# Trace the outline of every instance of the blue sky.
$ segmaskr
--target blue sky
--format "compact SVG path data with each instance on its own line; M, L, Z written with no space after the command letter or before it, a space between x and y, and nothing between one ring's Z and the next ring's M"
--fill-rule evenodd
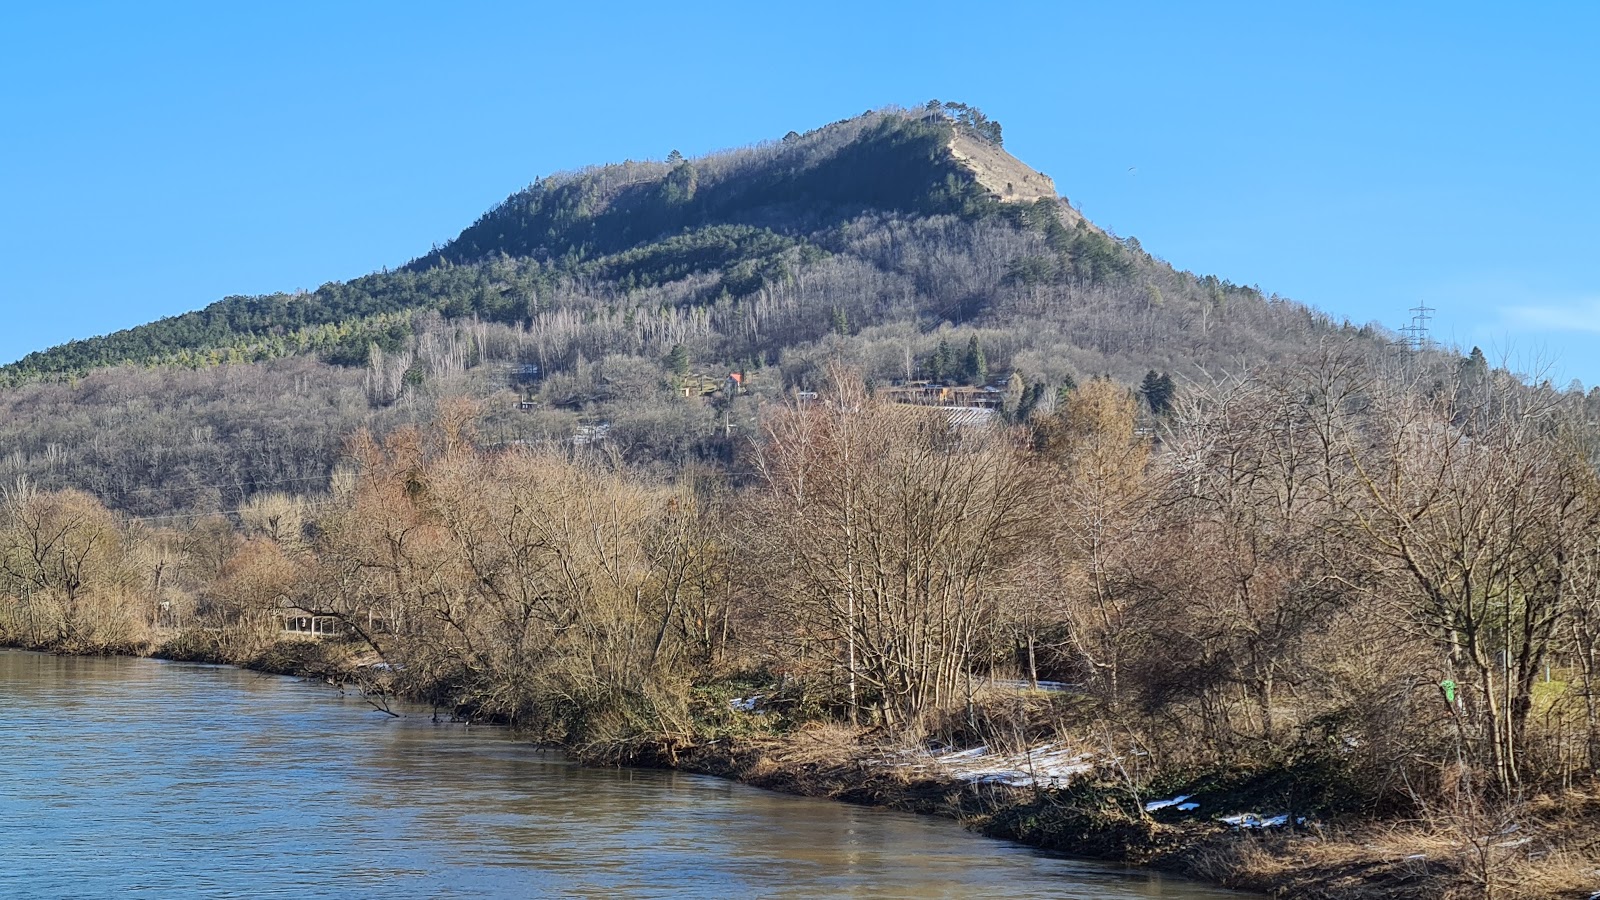
M1574 2L1519 9L1507 4L875 3L683 3L507 3L41 4L0 14L0 358L194 309L227 295L307 288L403 262L453 235L491 205L541 174L592 163L708 151L776 137L887 104L962 99L1002 121L1010 151L1047 173L1090 218L1181 267L1257 285L1356 321L1400 325L1419 301L1438 308L1434 335L1557 379L1600 383L1600 117L1600 5Z

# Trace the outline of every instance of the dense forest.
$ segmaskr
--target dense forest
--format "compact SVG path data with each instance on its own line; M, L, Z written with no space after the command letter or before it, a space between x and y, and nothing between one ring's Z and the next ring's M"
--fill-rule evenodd
M984 819L1004 834L1172 842L1175 828L1213 823L1221 803L1262 804L1313 824L1296 845L1227 844L1208 874L1223 879L1348 851L1424 863L1370 871L1421 896L1563 896L1597 866L1588 797L1600 760L1600 395L1530 382L1472 353L1408 344L1251 287L1181 271L1081 218L1045 177L1003 153L1000 126L972 107L935 102L916 110L882 110L732 153L605 166L541 179L408 265L301 294L227 298L201 311L35 353L0 371L0 635L12 644L77 652L151 652L280 668L286 644L321 647L370 689L425 700L449 715L512 723L598 760L632 760L823 741L854 772L934 748L1071 746L1093 761L1092 791L1036 785ZM980 398L982 419L907 400L918 392ZM332 623L319 643L285 641L286 622ZM1206 798L1202 812L1143 805L1174 794Z

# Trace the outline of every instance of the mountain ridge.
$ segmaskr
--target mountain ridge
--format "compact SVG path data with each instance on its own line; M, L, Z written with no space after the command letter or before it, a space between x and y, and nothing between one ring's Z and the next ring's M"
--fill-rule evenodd
M998 147L999 126L968 107L947 103L938 109L878 111L755 146L693 159L622 163L544 177L484 213L452 240L395 268L297 293L230 297L195 312L36 353L0 370L0 485L23 477L46 489L79 486L126 514L162 516L234 509L281 484L302 485L335 471L344 437L363 429L380 435L454 397L474 398L493 441L588 445L598 433L619 459L666 474L696 465L727 466L773 400L826 383L828 369L843 362L875 384L956 377L1020 379L1033 408L1046 413L1071 385L1105 375L1132 387L1167 372L1176 385L1295 356L1306 344L1335 339L1390 354L1393 334L1350 324L1252 287L1176 270L1129 238L1116 238L1083 219L1043 176ZM744 377L737 397L714 391L732 372ZM983 365L950 365L957 358L983 358Z
M746 233L713 235L735 241L685 245L680 235L721 225L761 229L791 239L868 210L973 216L993 212L998 205L1050 200L1068 226L1086 221L1055 194L1054 183L960 121L972 108L948 103L939 109L874 111L779 140L689 160L611 163L542 178L488 210L454 239L400 266L301 293L229 296L206 307L137 326L40 350L0 368L0 379L78 375L97 368L126 363L196 365L316 352L346 363L360 361L365 343L394 343L392 322L369 322L369 328L347 327L372 317L428 308L457 289L449 276L426 276L435 269L481 263L497 256L530 259L590 275L604 257L680 238L677 275L740 262L770 263L781 242ZM498 320L513 318L511 311L477 305L470 312ZM423 276L421 286L398 276Z

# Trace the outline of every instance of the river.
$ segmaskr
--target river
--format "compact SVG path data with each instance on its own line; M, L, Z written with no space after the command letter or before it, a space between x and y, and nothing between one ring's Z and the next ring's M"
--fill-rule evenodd
M0 897L862 897L1212 898L1240 896L1152 874L1066 859L971 834L949 821L776 794L713 778L661 771L589 769L519 741L500 729L437 724L424 714L394 719L326 686L228 668L134 659L89 659L0 650Z

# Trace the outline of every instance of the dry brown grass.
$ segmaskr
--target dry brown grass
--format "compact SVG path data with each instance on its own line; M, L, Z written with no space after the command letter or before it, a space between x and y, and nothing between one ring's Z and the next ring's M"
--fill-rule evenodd
M832 768L852 762L862 756L861 729L838 723L814 723L789 736L770 751L769 757L776 765L784 767L816 766Z
M1184 873L1208 881L1283 897L1298 897L1313 900L1419 900L1444 896L1456 883L1454 869L1447 863L1452 846L1448 841L1401 827L1365 832L1300 834L1224 834L1181 851Z
M1228 835L1189 847L1183 854L1183 870L1197 878L1285 897L1302 897L1317 900L1373 900L1399 898L1459 900L1557 900L1561 898L1586 898L1600 888L1600 836L1590 797L1580 796L1576 802L1551 799L1517 808L1515 816L1464 816L1391 826L1320 830L1306 835Z
M1506 874L1509 885L1508 892L1498 896L1513 898L1587 898L1600 888L1600 860L1593 855L1588 855L1559 851L1512 867Z

